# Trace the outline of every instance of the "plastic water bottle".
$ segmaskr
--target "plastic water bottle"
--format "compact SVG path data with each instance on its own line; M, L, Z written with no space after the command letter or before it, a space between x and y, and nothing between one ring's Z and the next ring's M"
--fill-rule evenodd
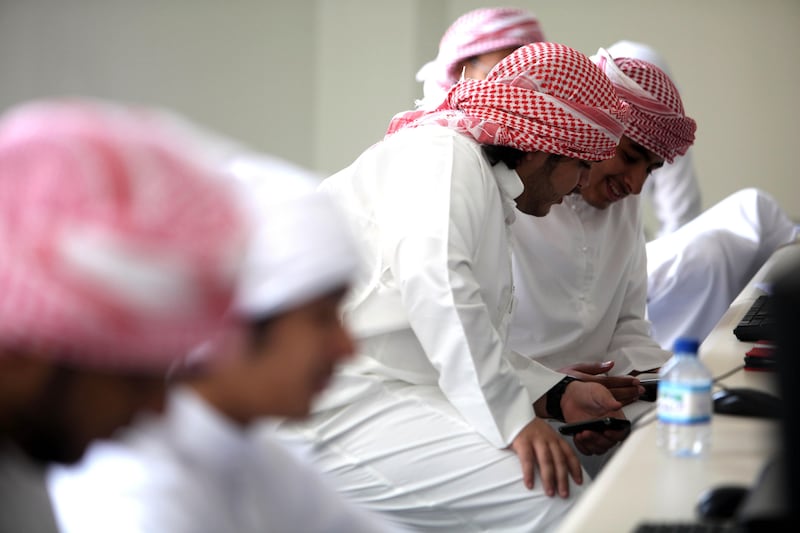
M657 440L658 446L672 455L690 457L703 455L709 449L711 437L712 389L712 375L696 355L700 344L696 339L680 338L675 341L673 350L674 356L662 367L659 377L657 404L658 417Z

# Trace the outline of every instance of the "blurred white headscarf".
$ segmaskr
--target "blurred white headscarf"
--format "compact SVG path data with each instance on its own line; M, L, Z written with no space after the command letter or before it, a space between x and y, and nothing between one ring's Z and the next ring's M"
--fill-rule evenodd
M327 193L316 190L319 183L310 173L290 171L285 167L278 169L261 157L249 155L237 158L228 165L228 170L234 177L252 218L254 226L234 305L235 312L247 317L267 317L286 311L327 293L349 284L356 274L359 264L358 253L348 226L337 207Z
M609 55L614 58L630 58L643 60L655 65L661 69L670 79L674 79L666 60L659 52L652 47L646 44L627 40L619 40L606 49Z

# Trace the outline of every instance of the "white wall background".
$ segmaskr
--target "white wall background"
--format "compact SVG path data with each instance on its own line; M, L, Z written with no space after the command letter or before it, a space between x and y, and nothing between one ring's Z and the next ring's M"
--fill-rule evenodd
M800 221L800 187L793 160L800 147L800 58L800 0L551 0L488 2L461 0L0 0L0 110L30 98L64 95L97 96L170 107L195 120L257 148L327 174L347 165L366 147L380 138L392 114L412 106L422 88L412 77L420 65L435 55L441 33L460 13L487 5L510 5L528 8L539 16L548 37L589 54L622 38L647 42L664 54L683 93L686 110L699 122L695 158L706 208L741 187L758 186L773 194L792 217Z

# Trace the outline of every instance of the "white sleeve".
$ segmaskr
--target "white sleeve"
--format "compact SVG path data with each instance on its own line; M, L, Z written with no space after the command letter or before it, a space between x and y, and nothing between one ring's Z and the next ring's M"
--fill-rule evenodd
M196 490L180 474L176 464L169 461L152 463L124 446L109 442L94 445L81 463L72 467L54 466L49 469L47 483L59 527L61 533L144 533L158 531L169 531L173 533L188 533L197 530L198 523L206 523L209 528L214 527L214 521L207 522L196 513L184 512L198 501ZM165 494L180 494L178 499L165 498Z
M280 533L289 532L318 533L401 533L408 530L397 524L390 522L388 518L369 511L347 500L319 473L311 466L302 462L267 434L261 433L255 448L257 455L253 460L252 469L263 474L254 479L256 484L244 496L250 501L246 507L257 513L252 518L253 531L259 531Z
M60 530L64 533L215 533L223 531L247 532L362 533L402 533L403 529L345 500L311 467L303 464L274 442L261 439L246 450L239 450L224 475L213 477L215 471L203 472L199 476L187 475L186 469L202 471L206 465L193 465L190 458L175 455L165 461L119 446L109 445L89 456L89 460L73 468L55 467L50 470L48 483Z
M655 170L646 182L647 186L645 192L652 203L654 213L659 223L658 237L671 233L700 214L701 210L701 194L693 163L691 149L683 156L677 157L672 164L665 164L662 168Z
M645 371L660 367L672 354L663 350L652 337L650 322L645 318L647 297L646 249L643 232L639 232L639 236L636 240L631 251L633 258L628 267L629 276L624 298L615 329L608 350L608 358L616 362L612 373L616 375L627 374L633 370Z
M727 197L672 234L650 241L647 245L649 295L648 312L653 322L655 338L668 348L678 336L688 335L703 339L712 330L734 299L778 246L797 239L797 226L781 209L776 200L763 191L751 188L741 190Z
M499 217L501 234L486 237L492 239L506 239L502 229L503 213L500 205L489 207L490 198L499 199L496 180L484 167L486 163L474 146L454 142L450 137L437 137L425 148L416 142L408 153L401 154L390 171L395 186L384 192L390 200L381 211L381 225L388 237L386 245L393 255L391 267L413 330L439 375L439 386L447 398L477 431L498 448L506 447L521 429L534 417L531 398L506 358L507 344L494 325L480 285L473 272L473 259L480 251L480 242L488 228L498 228L495 217Z

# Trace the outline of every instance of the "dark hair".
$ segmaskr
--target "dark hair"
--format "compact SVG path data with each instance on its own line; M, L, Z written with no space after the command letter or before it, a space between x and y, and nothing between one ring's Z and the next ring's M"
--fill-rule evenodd
M494 166L499 162L504 162L509 169L515 169L524 156L526 152L509 146L495 145L483 145L482 148L492 166Z
M504 162L509 169L515 169L527 152L509 146L493 145L483 145L482 148L492 166L496 165L499 162ZM557 154L548 153L545 165L549 168L564 160L571 159L570 157Z

